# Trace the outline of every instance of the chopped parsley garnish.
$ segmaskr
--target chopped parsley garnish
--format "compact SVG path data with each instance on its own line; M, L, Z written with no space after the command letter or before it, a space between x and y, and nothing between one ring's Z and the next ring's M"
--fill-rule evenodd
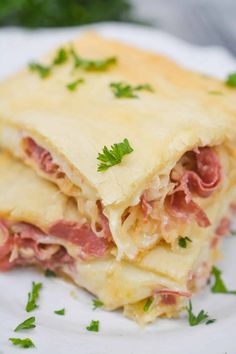
M96 321L92 320L89 326L86 327L86 328L88 331L99 332L99 321Z
M233 237L234 236L236 235L236 230L231 230L230 233Z
M192 303L193 302L189 301L189 307L186 307L186 309L188 313L188 321L190 326L195 326L203 323L207 324L207 325L215 322L217 320L213 319L210 319L207 313L203 310L201 310L197 316L193 314L192 307Z
M18 346L22 348L31 348L35 347L35 345L31 339L27 338L23 339L19 338L9 338L9 339L12 343L13 345Z
M187 246L188 242L192 242L192 241L189 237L185 236L187 237L181 237L178 239L178 243L181 248L187 248Z
M154 298L153 297L149 297L146 301L143 307L143 311L146 312L148 312L150 308L150 307L152 304L154 300Z
M224 283L224 282L221 277L222 272L216 267L213 267L212 272L212 274L215 278L215 282L211 289L212 292L214 293L229 294L236 295L236 290L231 291L227 289L227 288Z
M54 311L55 314L63 316L65 315L65 308L62 309Z
M94 60L86 59L82 58L79 56L78 55L74 49L71 49L71 53L73 57L74 61L74 67L77 68L81 68L87 71L102 71L106 70L110 66L117 63L117 58L115 57L109 57L104 59Z
M153 92L153 89L150 84L143 84L135 86L132 86L128 84L121 82L116 82L112 83L111 82L110 86L112 90L115 97L120 98L138 98L138 96L136 94L137 91L144 90L151 92Z
M236 72L234 73L233 73L229 75L228 76L226 80L226 85L232 88L236 88Z
M108 149L105 145L102 152L103 153L99 153L97 159L102 162L98 165L98 170L99 172L104 171L113 166L120 163L125 155L130 154L133 150L129 143L128 139L124 139L123 142L112 145L110 149Z
M212 324L216 322L216 319L210 319L208 320L207 320L205 324L207 325Z
M51 66L48 66L44 65L34 62L33 62L29 64L29 69L32 71L37 72L42 79L44 79L48 77L51 73Z
M67 90L74 91L75 91L79 84L84 83L84 79L80 78L76 80L66 85L66 87L69 89Z
M150 92L154 92L154 90L152 86L150 84L146 83L145 84L141 84L134 87L134 90L138 91L143 90L149 91Z
M14 331L17 332L22 330L31 329L36 327L35 322L35 317L31 317L27 319L16 327Z
M47 277L57 277L57 274L53 271L49 269L46 269L45 273L43 274Z
M60 48L57 53L55 58L53 62L54 65L60 65L64 63L68 60L68 55L67 51L63 48Z
M32 285L32 290L29 294L28 292L28 299L26 307L26 311L29 312L33 311L34 309L38 308L37 301L39 297L39 292L42 287L42 283L37 283L33 282Z
M208 91L209 94L214 95L223 95L223 92L214 90L210 90L212 91Z
M96 309L104 306L103 302L98 299L94 299L92 300L93 304L93 310L95 310Z

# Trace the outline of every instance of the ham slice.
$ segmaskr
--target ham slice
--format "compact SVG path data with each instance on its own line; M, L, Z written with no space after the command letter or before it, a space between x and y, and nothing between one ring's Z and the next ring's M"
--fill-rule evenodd
M210 225L210 221L205 213L199 205L193 201L193 196L205 198L209 197L216 189L219 185L222 178L220 161L212 148L208 147L204 147L187 153L183 158L183 162L186 156L188 160L187 168L183 165L182 168L182 174L176 173L174 168L172 171L171 176L172 182L176 182L176 187L174 193L169 197L168 204L170 213L175 217L186 221L190 215L194 218L200 227L206 227ZM191 168L191 170L187 169Z
M164 305L170 306L172 305L176 305L178 296L182 296L188 298L189 298L193 295L189 292L175 291L174 290L164 289L156 289L154 292L154 296L161 296L161 303Z
M191 217L195 220L200 227L207 227L211 224L206 214L198 204L193 201L193 197L196 196L203 198L208 198L216 189L219 185L222 178L221 165L217 155L211 147L204 147L202 148L196 148L186 153L171 172L170 178L172 183L175 183L175 187L174 192L167 196L166 203L169 213L176 218L186 222ZM146 200L144 192L140 199L140 203L144 218L144 222L147 222L148 217L151 213L153 208L149 201Z
M104 255L106 251L109 246L109 239L102 237L97 237L93 231L88 223L81 225L76 222L67 221L63 220L59 220L59 221L53 224L49 229L49 234L56 237L65 239L66 240L81 247L83 254L90 256L94 256L99 257Z
M178 291L166 289L157 289L155 290L154 291L154 296L161 295L168 295L181 296L189 298L193 295L189 292Z
M64 246L57 243L43 242L48 236L38 228L30 224L22 222L16 223L8 223L4 221L0 221L0 270L5 271L16 265L31 265L39 263L45 268L53 269L55 270L66 264L72 264L73 260L68 253ZM49 238L52 236L68 241L72 244L79 246L79 252L78 256L82 259L90 257L99 257L104 255L107 250L111 245L109 224L106 218L102 213L101 223L105 237L97 237L88 223L81 225L75 222L61 220L51 225L48 231Z
M216 235L221 236L219 237L227 235L230 232L231 222L230 218L225 217L221 219L220 223L217 228L216 231Z
M191 200L190 199L187 203L186 198L186 194L182 191L178 191L171 195L169 203L169 209L172 216L183 221L187 221L188 220L190 216L197 222L200 227L206 227L210 226L210 221L207 216L206 214L198 204Z
M162 295L161 301L163 305L176 305L176 296L174 295L168 294L164 295L166 294Z
M215 190L218 186L221 180L221 166L218 158L216 154L212 148L208 147L206 147L187 153L191 156L188 157L193 159L193 170L185 170L179 181L178 189L184 191L186 195L186 200L187 202L192 199L192 195L196 195L200 197L206 198L210 196Z
M60 170L59 166L53 162L53 159L50 153L45 149L37 144L32 138L28 137L23 139L24 145L24 150L27 156L31 158L37 164L40 169L46 173L51 175L53 174L57 176L57 177L61 177L64 175Z

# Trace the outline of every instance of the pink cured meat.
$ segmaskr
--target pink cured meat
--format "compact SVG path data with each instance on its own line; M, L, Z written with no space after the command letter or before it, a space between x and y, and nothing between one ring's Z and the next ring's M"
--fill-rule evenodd
M36 143L32 138L28 137L24 139L25 153L26 153L28 157L32 158L42 171L49 174L54 174L58 172L59 172L59 167L57 164L53 163L53 160L51 154L45 149L37 144Z
M209 197L216 189L219 185L222 179L221 172L221 164L216 154L212 148L208 147L204 147L190 152L193 160L193 170L185 170L179 180L173 182L177 183L176 190L170 197L169 204L170 213L175 217L185 220L191 215L192 215L200 227L206 227L210 225L210 221L205 213L198 204L195 203L192 199L194 195L204 198Z
M200 227L208 227L210 224L208 217L199 205L192 200L194 195L199 197L206 198L210 196L220 184L222 178L221 169L221 165L217 155L211 147L196 148L186 153L185 155L188 159L188 166L183 166L183 172L181 176L178 175L178 179L170 179L176 183L175 191L166 199L169 211L171 215L184 221L186 221L191 216L194 218ZM145 223L148 217L152 211L152 206L145 198L145 192L140 199L140 203L143 213Z
M56 237L65 239L75 244L80 246L82 248L82 252L89 256L102 256L106 251L109 245L108 239L103 237L97 237L95 233L92 230L89 224L78 225L79 223L60 220L53 224L49 229L49 234Z
M193 295L191 293L186 291L187 292L174 290L164 289L157 289L155 290L154 291L154 295L170 295L181 296L189 298Z
M221 180L221 165L217 156L213 149L209 147L205 147L198 150L190 153L194 154L193 158L195 162L194 170L190 171L185 171L180 180L180 188L185 192L187 201L192 199L191 193L201 197L206 198L210 196L215 190L218 186Z
M195 221L196 220L197 224L201 227L206 227L210 226L210 221L207 216L206 214L200 206L193 201L191 199L188 203L186 200L184 191L178 191L171 195L170 200L170 211L173 216L186 222L191 215Z

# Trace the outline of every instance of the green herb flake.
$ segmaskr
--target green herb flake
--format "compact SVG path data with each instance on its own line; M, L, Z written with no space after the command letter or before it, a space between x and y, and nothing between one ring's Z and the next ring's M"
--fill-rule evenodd
M189 237L185 236L187 237L181 237L178 239L178 243L181 248L185 248L186 250L188 242L192 242L192 241Z
M215 282L211 289L212 292L214 293L229 294L236 295L236 290L231 291L227 289L227 288L224 283L224 282L221 277L222 272L216 267L213 267L212 272L212 274L215 278Z
M143 307L143 310L144 312L148 312L150 308L153 303L154 299L153 297L149 297L146 301Z
M55 314L63 316L65 315L65 308L62 309L54 311Z
M92 320L89 326L86 327L86 328L88 331L99 332L99 321Z
M150 84L146 83L147 84L143 84L135 86L134 89L135 90L137 91L144 90L151 92L154 92L154 90L152 86Z
M23 339L19 338L9 338L9 339L12 343L13 345L18 346L22 348L31 348L35 347L35 345L31 339L27 338Z
M98 299L94 299L92 300L93 306L93 310L95 310L96 309L104 306L103 302Z
M193 302L189 301L189 306L185 308L188 313L188 321L190 326L195 326L203 323L208 324L215 322L217 320L211 320L208 315L204 310L201 310L197 316L193 314L192 307L192 303Z
M223 92L215 90L210 90L212 91L208 91L209 94L214 95L223 95Z
M154 91L150 84L143 84L135 86L130 86L132 85L121 82L113 82L115 83L111 83L110 86L112 90L115 97L120 98L138 98L137 94L136 96L136 91L146 90L147 91L152 92Z
M105 145L102 152L103 153L99 153L97 159L102 162L98 165L98 172L106 171L109 168L117 164L121 163L122 160L124 156L133 152L133 148L130 145L128 139L124 139L123 142L112 145L110 149L108 149Z
M40 63L33 62L29 64L29 69L33 72L37 72L42 79L44 79L48 77L51 73L51 66L47 66L39 64Z
M227 86L232 88L236 88L236 72L233 73L228 75L227 79L226 80L226 84Z
M216 322L216 319L210 319L208 320L207 320L205 324L207 325L212 324Z
M66 85L67 89L71 91L75 91L79 84L80 84L84 83L84 79L80 78Z
M230 233L232 236L236 236L236 230L231 230Z
M29 312L33 311L34 309L38 308L37 301L39 297L39 291L40 291L42 287L42 283L37 283L33 282L32 285L32 290L29 294L28 292L28 299L26 307L26 311Z
M53 271L49 269L46 269L44 275L49 278L52 277L57 277L57 274Z
M57 53L55 58L53 62L54 65L60 65L64 63L68 60L68 55L67 51L63 48L60 48Z
M115 57L110 57L103 59L98 60L94 60L86 59L79 57L75 50L72 47L71 52L72 56L74 60L74 67L83 69L87 71L103 71L109 68L109 66L113 65L117 63L117 58Z
M31 329L32 329L36 327L35 322L35 317L31 317L27 319L16 327L14 331L17 332L22 330Z

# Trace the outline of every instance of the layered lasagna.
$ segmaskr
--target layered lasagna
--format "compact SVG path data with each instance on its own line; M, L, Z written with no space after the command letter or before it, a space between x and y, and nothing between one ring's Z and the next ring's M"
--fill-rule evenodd
M15 266L36 265L66 274L76 283L98 296L108 310L123 307L126 314L138 321L149 322L160 316L176 317L186 300L205 285L213 264L217 257L220 240L229 231L236 198L236 115L235 94L218 81L184 70L166 58L99 37L94 34L88 34L52 53L39 63L18 73L0 85L0 146L10 154L2 153L0 163L0 213L1 219L0 268L5 271ZM133 148L117 163L104 170L98 168L98 158L103 150L124 140ZM153 298L148 312L144 310L146 301ZM120 88L119 93L114 94L113 87ZM213 91L220 91L222 95L213 95Z

